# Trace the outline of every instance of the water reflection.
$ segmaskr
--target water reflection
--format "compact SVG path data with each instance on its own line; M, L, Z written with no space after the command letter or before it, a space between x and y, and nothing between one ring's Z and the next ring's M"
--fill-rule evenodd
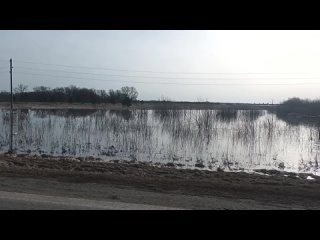
M304 125L311 126L320 127L320 117L318 116L310 116L292 113L289 113L275 112L276 116L280 119L292 125Z
M275 169L290 171L304 171L318 174L318 157L320 149L319 132L319 125L302 124L293 124L280 116L266 111L248 110L183 110L162 109L160 110L127 110L123 111L95 110L20 110L14 113L14 131L18 133L14 138L14 145L19 152L43 153L57 155L92 156L107 160L135 160L179 166L187 168L196 168L224 171L240 171L258 168ZM0 151L7 151L9 142L10 126L9 111L0 111Z
M109 113L116 116L120 117L126 120L128 120L132 119L133 116L132 111L128 110L110 110Z
M225 109L217 111L217 117L222 121L227 121L229 122L237 119L237 115L238 111L233 109Z
M50 115L65 117L70 117L68 116L77 117L83 117L91 115L97 112L99 110L89 109L68 109L64 110L58 109L49 110L45 109L46 110L33 110L36 116L40 118L44 118ZM31 110L20 110L28 113Z

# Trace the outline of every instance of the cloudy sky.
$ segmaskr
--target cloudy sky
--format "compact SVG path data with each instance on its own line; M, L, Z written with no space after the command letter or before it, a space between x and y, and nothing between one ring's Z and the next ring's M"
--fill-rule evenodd
M29 86L29 89L41 85L52 87L75 85L82 87L101 89L118 89L124 86L135 86L139 93L139 99L150 100L158 100L161 96L174 100L181 100L192 101L204 100L220 102L249 102L253 103L272 102L276 103L294 96L314 99L320 97L320 31L157 31L37 31L2 31L0 33L0 90L9 90L9 58L13 59L14 71L13 81L15 86L21 83Z

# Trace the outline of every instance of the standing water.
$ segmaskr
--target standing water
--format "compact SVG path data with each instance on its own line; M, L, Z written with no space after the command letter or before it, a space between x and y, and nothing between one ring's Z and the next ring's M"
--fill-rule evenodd
M318 154L320 150L319 129L315 125L293 124L282 120L274 114L266 111L246 110L120 110L16 110L15 115L14 132L18 133L14 137L14 148L21 153L27 152L37 154L63 155L67 156L84 157L92 156L104 160L133 160L149 162L156 164L174 164L183 168L199 168L209 170L240 171L248 171L256 169L273 169L297 172L306 172L319 175L318 166ZM8 151L10 137L10 116L8 111L0 110L0 152Z

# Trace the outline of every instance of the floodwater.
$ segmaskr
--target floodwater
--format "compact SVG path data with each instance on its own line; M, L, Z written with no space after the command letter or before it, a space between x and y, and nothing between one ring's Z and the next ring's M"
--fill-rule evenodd
M17 152L24 153L58 155L81 157L93 157L102 160L121 160L150 162L157 165L168 164L183 168L231 171L249 171L255 169L273 169L296 172L306 172L319 175L318 164L318 156L320 152L319 125L282 119L275 114L259 110L127 110L123 111L115 110L16 110L14 114L14 147ZM8 152L10 131L10 118L9 111L0 110L0 152Z

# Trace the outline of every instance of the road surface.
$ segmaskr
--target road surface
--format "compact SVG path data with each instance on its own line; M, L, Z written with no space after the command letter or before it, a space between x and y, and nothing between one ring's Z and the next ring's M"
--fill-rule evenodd
M53 196L49 196L34 194L20 193L14 192L0 191L0 210L178 210L178 208L174 208L151 205L141 204L125 203L113 201L90 200L86 199Z

